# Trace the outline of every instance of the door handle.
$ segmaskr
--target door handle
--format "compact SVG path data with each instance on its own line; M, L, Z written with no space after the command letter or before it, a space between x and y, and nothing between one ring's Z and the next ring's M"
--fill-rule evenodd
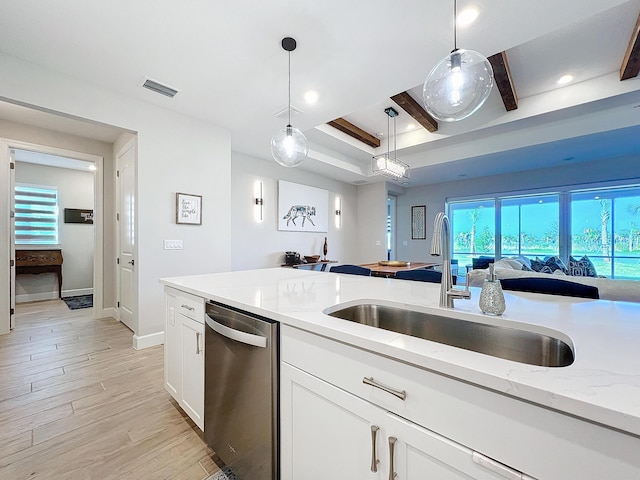
M201 351L199 343L200 343L200 332L196 332L196 355L199 355Z
M375 381L373 377L363 377L363 383L374 387L382 390L404 401L406 398L406 390L396 390L381 384Z
M239 342L262 348L267 348L267 337L248 333L233 329L214 320L210 315L206 315L205 318L206 325L216 332L228 338Z
M390 460L389 471L389 475L388 480L394 480L398 476L397 475L394 470L395 470L394 461L394 453L395 453L394 449L397 438L395 437L389 437L388 442L389 440L389 456Z
M377 465L379 464L379 460L377 459L376 442L376 438L379 427L375 425L372 425L371 428L372 453L371 466L371 472L376 473L377 471Z
M131 260L128 262L127 263L133 266L134 264L135 266L135 260L131 259L133 260Z

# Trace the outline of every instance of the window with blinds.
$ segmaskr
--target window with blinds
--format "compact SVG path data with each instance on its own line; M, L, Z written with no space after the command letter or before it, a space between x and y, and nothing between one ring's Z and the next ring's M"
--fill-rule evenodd
M58 243L58 193L55 187L15 185L15 244L49 245Z

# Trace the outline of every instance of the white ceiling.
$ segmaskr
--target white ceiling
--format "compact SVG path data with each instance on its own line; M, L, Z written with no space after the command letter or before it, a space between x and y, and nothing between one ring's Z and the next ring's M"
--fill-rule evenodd
M287 54L279 46L283 36L294 36L299 46L291 55L292 104L303 113L294 116L292 124L304 131L311 143L311 157L300 167L342 180L361 183L378 180L369 173L371 155L387 150L386 142L376 151L324 124L341 116L373 134L387 131L385 108L394 104L388 97L407 90L421 103L422 84L432 66L452 49L453 0L370 0L366 2L283 0L233 2L229 0L194 0L180 4L167 0L98 0L44 2L37 0L0 0L0 51L117 92L230 128L233 150L269 160L269 140L286 122L274 115L287 105ZM458 47L475 49L487 56L506 50L519 100L519 109L506 113L496 88L482 110L460 123L442 124L435 134L421 128L404 133L410 118L401 108L397 123L399 157L414 169L409 186L467 177L561 164L570 156L576 162L640 151L640 109L640 78L619 82L617 73L640 10L640 0L510 0L458 0L459 11L472 4L480 8L480 18L469 28L458 30ZM44 118L29 110L5 104L0 109L1 117L111 142L119 130L100 125L80 125L76 119L59 118L47 113ZM173 100L139 87L146 76L180 90ZM304 104L303 95L309 88L319 92L319 100L314 106ZM573 73L575 81L560 89L555 82L564 73Z

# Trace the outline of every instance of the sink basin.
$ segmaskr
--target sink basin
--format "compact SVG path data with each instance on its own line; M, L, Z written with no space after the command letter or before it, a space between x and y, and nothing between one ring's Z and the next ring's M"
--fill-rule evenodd
M573 350L566 342L552 336L515 328L497 326L418 311L371 303L362 303L326 313L330 316L440 343L526 364L550 367L564 367L572 364L574 360Z

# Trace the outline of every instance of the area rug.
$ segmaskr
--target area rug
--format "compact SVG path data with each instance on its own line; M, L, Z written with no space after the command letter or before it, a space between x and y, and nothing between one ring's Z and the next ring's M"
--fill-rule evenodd
M223 468L223 469L213 474L206 479L207 480L238 480L238 478L231 470L226 467Z
M93 297L90 293L90 295L85 295L69 297L63 297L62 299L67 305L69 309L73 310L93 307Z

